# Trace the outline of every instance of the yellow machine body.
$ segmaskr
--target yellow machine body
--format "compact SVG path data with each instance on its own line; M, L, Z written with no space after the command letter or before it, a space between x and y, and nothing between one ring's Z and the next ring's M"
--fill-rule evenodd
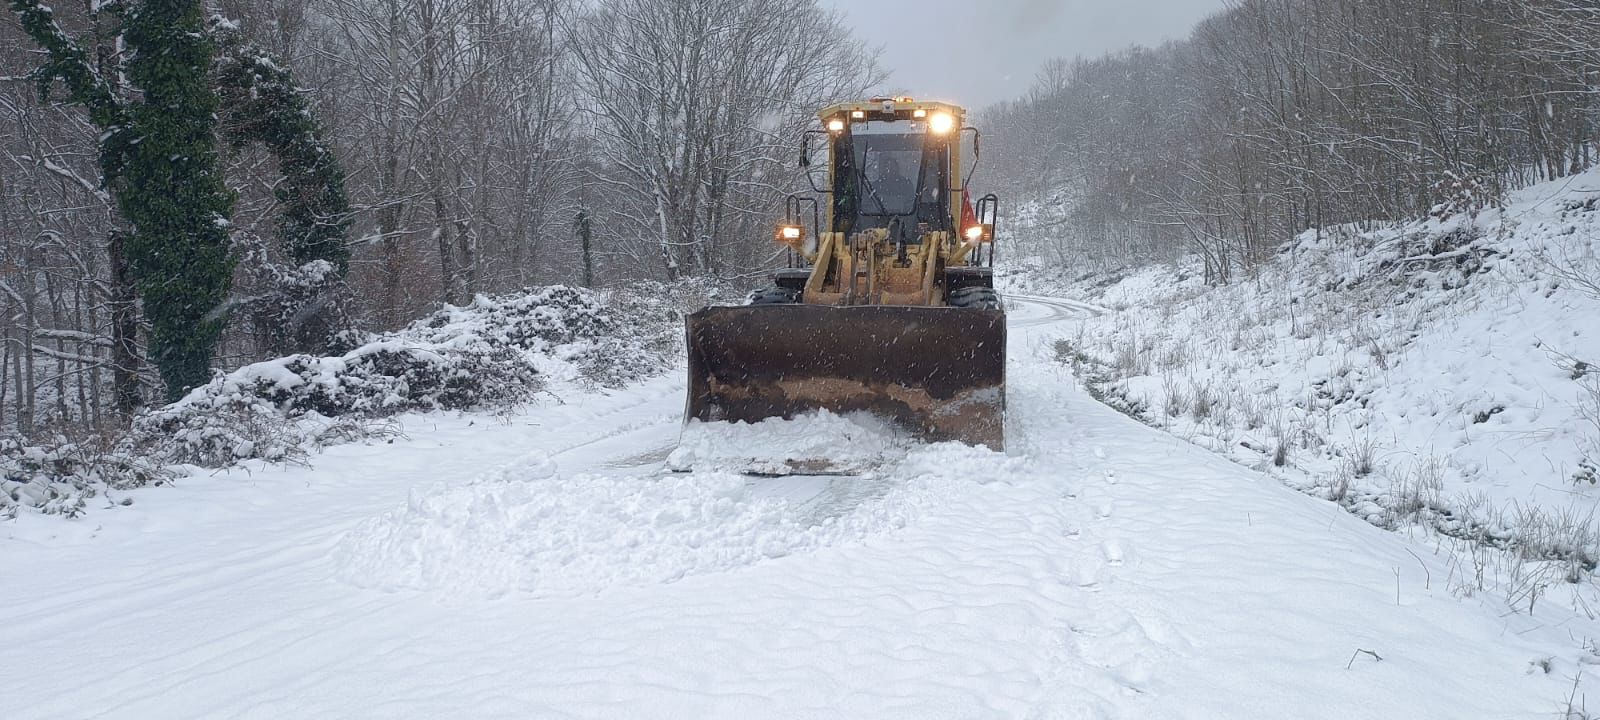
M971 209L966 200L962 139L970 131L976 156L976 131L965 127L965 110L955 105L902 98L876 98L826 107L818 113L827 142L826 186L809 233L797 199L792 197L776 239L790 248L799 266L775 273L776 288L758 292L751 306L706 308L688 318L689 378L688 419L706 421L756 421L825 409L838 413L867 412L888 419L929 441L954 440L1001 450L1004 438L1005 316L988 267L977 262L987 247L992 261L994 207Z

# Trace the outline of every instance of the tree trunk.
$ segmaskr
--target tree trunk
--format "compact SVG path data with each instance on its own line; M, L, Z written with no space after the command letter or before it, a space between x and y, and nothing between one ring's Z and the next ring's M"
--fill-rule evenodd
M140 383L140 360L137 341L139 311L136 292L129 274L128 265L124 250L125 234L114 230L108 236L107 248L110 280L108 286L112 336L111 358L115 407L118 415L124 420L129 420L143 405Z
M457 295L456 291L458 286L456 263L454 257L455 246L452 235L453 223L450 219L442 190L436 186L433 191L432 196L434 215L435 235L440 265L441 291L441 300L445 303L455 303Z

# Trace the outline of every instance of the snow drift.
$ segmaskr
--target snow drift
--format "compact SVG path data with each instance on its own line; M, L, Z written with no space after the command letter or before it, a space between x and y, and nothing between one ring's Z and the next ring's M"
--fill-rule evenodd
M679 445L668 458L668 467L676 471L717 470L776 476L813 472L856 473L868 471L903 458L914 443L905 433L868 414L856 413L845 416L823 410L791 419L769 418L756 423L692 421L685 426Z
M405 506L364 522L343 539L336 552L341 576L357 586L389 590L427 591L454 598L493 597L518 592L545 598L594 594L612 586L669 583L691 575L729 571L770 560L892 532L913 523L938 499L977 479L1001 476L1008 461L1001 455L953 444L922 447L879 475L838 479L842 485L878 486L878 492L852 493L850 502L828 506L761 492L762 480L724 471L563 475L547 455L537 454L467 484L413 491Z

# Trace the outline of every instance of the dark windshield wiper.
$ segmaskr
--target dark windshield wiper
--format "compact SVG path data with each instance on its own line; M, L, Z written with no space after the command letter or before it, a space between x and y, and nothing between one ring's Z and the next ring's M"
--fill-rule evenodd
M878 194L875 188L867 176L866 169L864 164L859 164L856 169L858 179L861 185L879 206L879 212L870 214L881 215L889 214L888 209L886 205ZM863 139L862 150L862 156L866 156L870 148L870 141Z
M871 182L867 179L863 173L861 180L863 187L867 190L872 200L876 201L879 207L879 212L871 214L880 215L890 215L889 211L886 205L876 191Z

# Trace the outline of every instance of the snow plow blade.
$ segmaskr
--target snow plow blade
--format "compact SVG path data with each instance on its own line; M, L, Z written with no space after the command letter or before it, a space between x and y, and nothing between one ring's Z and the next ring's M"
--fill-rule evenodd
M772 417L790 417L823 409L837 413L866 412L887 419L927 441L955 441L1003 450L1005 349L1006 335L1004 311L973 308L782 304L707 308L688 316L687 325L689 390L686 416L703 421L755 422Z

